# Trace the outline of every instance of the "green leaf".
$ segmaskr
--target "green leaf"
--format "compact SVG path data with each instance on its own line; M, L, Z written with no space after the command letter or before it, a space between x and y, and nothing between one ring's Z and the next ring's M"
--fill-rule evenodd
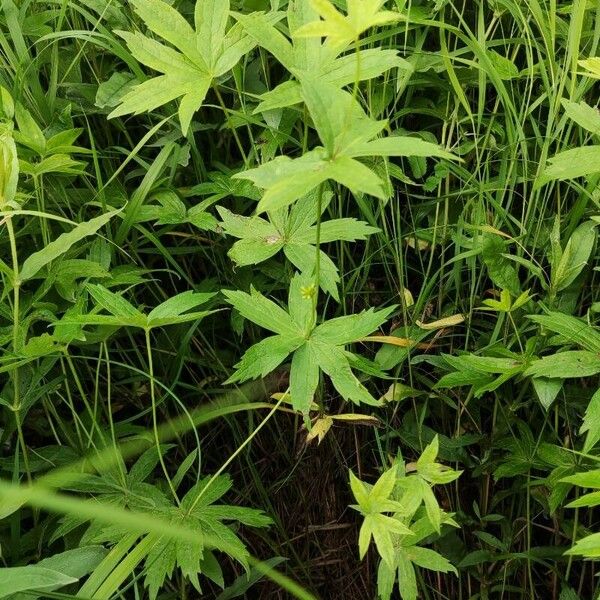
M20 280L25 281L33 277L45 266L66 252L77 242L87 237L96 233L102 227L109 222L111 218L121 211L116 210L105 214L78 225L69 232L62 234L55 240L46 245L44 248L30 255L23 263L20 273Z
M551 312L546 315L528 315L529 319L539 324L543 327L558 334L570 343L574 343L591 352L600 353L600 333L593 326L578 318L558 312Z
M284 246L284 252L289 261L302 273L312 276L316 271L316 249L313 245L289 243ZM319 282L321 288L339 302L339 294L337 286L339 282L339 274L337 268L329 256L320 249L319 254L320 265Z
M357 404L366 404L376 406L380 404L368 391L365 387L353 374L346 356L344 352L339 347L318 341L310 341L311 349L320 367L330 378L335 388L342 397L346 400L350 400Z
M181 323L183 318L188 318L194 321L198 316L183 314L209 301L216 293L198 293L191 291L186 291L168 299L150 311L147 317L148 327L157 327L167 325L173 323Z
M149 29L177 48L184 54L192 58L202 61L196 46L196 34L184 18L170 5L162 0L130 0L136 12ZM225 0L221 3L225 5Z
M557 265L552 264L552 285L555 291L560 291L568 287L580 274L590 258L596 239L596 229L597 223L591 220L579 225L568 241Z
M525 376L556 378L564 379L571 378L589 377L600 373L600 355L587 351L565 351L534 361L531 365L525 372Z
M35 151L39 156L44 156L46 147L46 139L41 129L28 111L18 102L15 107L15 117L19 130L13 134L16 141L21 144Z
M409 530L397 520L382 514L375 513L369 514L365 517L365 523L369 523L373 538L379 554L391 569L395 566L397 553L395 549L391 533L410 534Z
M146 316L122 296L113 292L98 284L87 284L86 288L97 304L112 315L126 322L137 323L142 327L146 324Z
M151 549L146 560L146 576L144 582L148 589L149 599L155 600L166 579L172 576L176 563L176 545L172 542L159 540Z
M508 80L513 79L519 76L519 71L517 66L509 59L493 50L487 50L485 56L490 61L495 72L501 80Z
M303 344L294 354L292 361L290 376L290 393L294 409L300 411L304 414L308 414L319 380L319 364L316 358L312 352L310 344Z
M368 236L381 231L377 228L373 227L362 221L359 221L353 218L341 218L322 222L320 226L320 244L328 243L336 241L348 241L365 240ZM294 236L294 241L305 241L311 244L316 244L317 240L317 226L312 226L296 233Z
M492 234L483 236L482 257L487 269L488 274L493 283L501 289L506 289L514 296L519 296L521 292L520 282L516 271L510 260L506 259L503 255L505 247L505 242L499 237Z
M600 557L600 533L596 533L587 536L577 541L574 546L564 553L568 555L581 555L587 558L595 558Z
M401 136L394 135L383 138L380 138L354 146L349 152L349 156L356 157L381 156L382 157L439 157L452 160L456 160L456 156L445 150L438 145L415 137Z
M559 379L543 378L538 377L532 379L532 383L537 396L544 409L547 411L550 407L558 395L563 385L562 381Z
M287 312L252 287L250 294L240 291L223 290L223 293L229 302L241 315L267 330L286 336L290 336L294 338L303 333L300 329L293 321Z
M50 591L77 582L77 578L65 574L52 569L32 565L30 566L22 567L0 568L0 598L5 598L18 592L31 591Z
M368 512L369 508L369 492L365 484L361 480L357 478L351 470L349 472L350 485L354 498L358 502L359 506L364 512Z
M197 0L195 12L195 31L175 9L162 0L133 0L134 8L150 30L174 46L176 50L139 33L117 32L125 39L132 54L136 59L163 74L135 86L120 99L121 104L110 113L109 118L131 113L138 114L155 109L177 98L181 98L178 111L182 132L187 133L194 113L201 107L214 78L221 76L234 66L240 58L254 47L254 42L244 35L239 25L235 25L226 33L229 11L229 0Z
M194 15L196 34L196 45L199 52L210 69L213 70L221 52L221 48L225 34L230 8L230 4L229 0L203 0L196 2Z
M114 72L107 81L101 82L97 89L95 100L95 105L100 108L112 108L118 105L122 98L131 88L135 81L134 77L131 73L125 72Z
M381 327L395 310L396 306L391 306L384 309L377 311L372 308L359 314L349 315L332 319L327 321L316 328L313 335L313 339L336 345L346 345L368 336Z
M448 573L450 572L456 574L458 573L455 567L445 558L440 554L430 549L417 546L410 546L403 549L408 559L416 565L423 568L437 572Z
M580 429L580 434L587 433L582 452L587 453L594 448L600 439L600 390L597 390L592 397L586 409L583 423Z
M264 339L250 347L244 354L240 362L235 365L236 371L225 383L227 384L246 381L250 379L255 379L260 377L264 377L282 363L289 355L292 352L302 345L304 341L302 337L298 336L294 337L285 337L281 335L276 335Z
M538 186L553 180L561 180L572 179L584 176L588 176L600 172L600 145L592 145L588 146L576 148L562 152L549 159L548 164L537 184Z
M402 600L417 600L418 596L418 591L415 571L411 562L404 552L399 552L397 557L398 577L398 587Z
M592 107L584 101L574 102L562 98L561 103L568 118L569 118L582 127L591 133L596 135L600 133L600 113L597 108Z
M345 47L358 39L362 33L375 26L389 24L401 19L401 15L396 12L380 10L384 0L349 0L347 7L348 12L347 16L343 16L329 0L312 0L312 4L323 20L308 23L294 32L295 37L327 37L331 44L340 49Z
M289 71L293 69L295 65L294 49L290 43L284 35L274 27L265 14L257 13L252 13L248 15L243 15L235 12L234 16L242 25L246 33L252 37L257 44L264 48L270 53Z
M16 196L19 172L19 164L15 142L9 128L3 126L0 130L0 207L4 210L10 206L14 201Z
M385 561L380 561L377 574L377 591L378 595L381 600L390 600L392 595L396 577L396 568L390 568Z
M288 296L288 303L289 313L292 319L307 336L313 329L316 321L315 306L316 308L315 296L317 293L314 276L309 272L304 274L296 274L291 280Z

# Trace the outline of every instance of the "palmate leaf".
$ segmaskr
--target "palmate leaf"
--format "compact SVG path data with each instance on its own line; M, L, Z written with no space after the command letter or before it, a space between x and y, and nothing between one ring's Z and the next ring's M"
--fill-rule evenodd
M234 14L246 32L258 44L274 56L289 72L295 74L308 73L337 87L341 87L361 81L378 77L390 69L403 66L410 70L410 65L404 60L400 58L395 50L385 50L380 48L362 49L359 58L354 54L337 57L343 49L328 43L323 45L320 40L293 36L295 32L316 21L319 15L312 5L311 0L296 0L288 4L287 21L291 39L272 25L269 14L253 13L248 15ZM262 112L270 108L291 106L302 101L300 82L289 80L262 95L260 104L254 112Z
M227 523L236 522L252 527L267 527L273 522L260 510L239 506L216 504L231 488L232 482L228 475L215 477L208 476L201 479L182 498L181 505L177 507L170 504L154 486L144 483L144 489L130 485L125 491L115 480L114 491L102 495L105 502L110 496L115 503L131 505L130 499L136 496L147 497L150 489L156 490L162 501L140 506L140 510L150 510L179 527L184 527L198 536L196 540L159 537L155 534L149 534L140 541L137 550L144 561L145 582L150 600L156 599L166 580L172 577L176 568L180 569L184 577L188 578L196 590L201 593L199 575L204 575L221 587L224 585L222 572L214 552L224 552L247 568L248 553L243 542ZM96 539L107 542L115 542L119 540L120 529L100 526L100 530L92 524ZM152 452L157 453L155 448L145 454L150 461L148 467L153 465ZM92 492L97 482L103 483L101 478L90 482ZM210 537L210 544L205 544L205 537ZM146 472L147 467L139 467Z
M234 214L222 207L216 207L222 219L221 227L229 235L239 238L227 254L240 266L256 264L272 257L282 250L290 262L302 273L312 274L316 265L317 226L313 224L318 218L318 199L315 193L297 201L290 209L268 214L269 220L258 216L246 217ZM340 240L349 241L362 240L379 230L364 222L349 218L321 222L319 239L322 244ZM339 279L338 269L328 255L320 251L320 287L339 301L337 286ZM321 209L325 210L331 199L331 194L325 194Z
M117 32L126 42L135 59L163 75L142 82L130 89L120 100L120 104L110 113L109 118L130 114L138 114L155 109L173 100L181 98L178 111L182 132L187 133L193 114L201 107L214 79L225 74L248 52L255 46L255 42L248 36L244 34L240 25L236 25L227 31L230 5L228 0L198 0L195 9L195 29L171 6L163 0L132 0L133 8L152 32L173 46L168 46L140 33Z
M240 291L224 292L228 300L244 317L265 328L278 334L260 342L246 351L229 383L264 376L279 365L293 351L290 381L292 406L306 415L310 408L321 370L326 374L341 397L359 404L379 405L379 401L375 399L353 373L349 359L351 355L344 350L344 346L364 336L366 331L370 333L386 321L394 307L378 311L366 311L350 321L346 318L334 319L334 325L323 324L315 327L316 320L314 299L317 292L313 276L306 274L297 274L291 281L287 311L254 290L250 294ZM357 324L355 332L350 331L350 322Z
M401 14L394 12L380 10L385 0L347 0L347 16L342 15L329 0L311 0L311 4L323 20L308 23L293 33L297 37L327 37L333 45L343 48L358 40L361 34L371 28L379 25L383 25L395 22L401 19Z
M305 74L301 77L301 92L323 146L304 153L301 157L294 159L282 156L258 167L234 175L235 178L247 179L265 191L256 212L275 211L285 207L307 194L326 181L332 180L349 189L353 194L362 193L385 199L384 185L379 176L356 158L403 156L424 156L452 158L451 154L437 145L417 138L397 136L381 139L374 139L388 123L369 118L351 94L311 75Z

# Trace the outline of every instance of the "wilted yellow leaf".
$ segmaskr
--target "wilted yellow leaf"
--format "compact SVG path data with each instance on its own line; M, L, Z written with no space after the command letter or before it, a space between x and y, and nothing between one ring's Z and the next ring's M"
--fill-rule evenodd
M380 421L376 417L368 415L351 413L347 413L343 414L337 415L332 415L331 419L349 422L354 422L358 424L367 425L380 426Z
M426 349L430 347L430 344L418 343L413 340L407 338L403 338L394 336L382 336L377 335L373 336L368 336L359 340L365 342L376 342L393 345L401 347L416 347L422 349Z
M308 443L317 438L318 438L318 444L320 444L330 429L333 424L333 419L329 416L323 416L325 417L318 418L313 425L311 431L307 435L306 441Z
M447 317L428 323L423 323L417 320L416 325L422 329L429 330L435 330L453 326L463 323L465 319L464 315L460 314L457 314Z

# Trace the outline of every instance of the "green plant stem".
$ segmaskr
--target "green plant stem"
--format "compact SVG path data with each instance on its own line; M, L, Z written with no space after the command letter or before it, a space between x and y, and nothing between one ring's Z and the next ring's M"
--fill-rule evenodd
M153 356L151 344L151 328L145 328L146 356L148 364L152 414L154 439L159 460L162 469L169 487L176 502L179 506L179 499L171 479L163 457L161 452L158 425L157 410L155 388L155 380L153 362Z
M192 512L200 499L212 484L252 440L269 421L273 415L277 412L284 398L289 392L289 388L285 392L271 409L267 415L263 420L235 451L222 465L214 474L198 494L191 505L188 511L190 513Z
M20 288L21 286L16 238L12 220L12 216L7 216L6 222L10 245L13 273L13 314L12 341L13 351L15 355L20 351ZM12 411L14 415L18 438L22 453L28 481L31 482L31 474L29 462L28 452L25 441L20 414L21 410L20 383L20 373L18 365L12 373L13 387L13 398Z
M239 137L236 129L231 122L228 109L225 104L217 84L213 84L213 89L218 100L220 106L225 116L226 122L232 133L236 142L236 144L241 155L246 169L249 167L249 160Z

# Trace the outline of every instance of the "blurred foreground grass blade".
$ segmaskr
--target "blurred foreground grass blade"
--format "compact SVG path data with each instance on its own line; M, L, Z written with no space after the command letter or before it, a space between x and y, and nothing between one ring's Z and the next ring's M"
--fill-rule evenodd
M150 514L131 511L112 505L105 504L92 500L84 500L71 496L56 493L39 484L28 486L21 486L0 480L0 504L24 503L36 508L67 515L72 515L92 521L119 526L133 533L142 534L155 534L159 537L196 543L200 534L204 544L219 547L228 552L228 542L207 534L198 532ZM256 558L249 556L248 563L299 600L316 600L312 594L272 567ZM231 546L231 551L234 555L237 549Z

